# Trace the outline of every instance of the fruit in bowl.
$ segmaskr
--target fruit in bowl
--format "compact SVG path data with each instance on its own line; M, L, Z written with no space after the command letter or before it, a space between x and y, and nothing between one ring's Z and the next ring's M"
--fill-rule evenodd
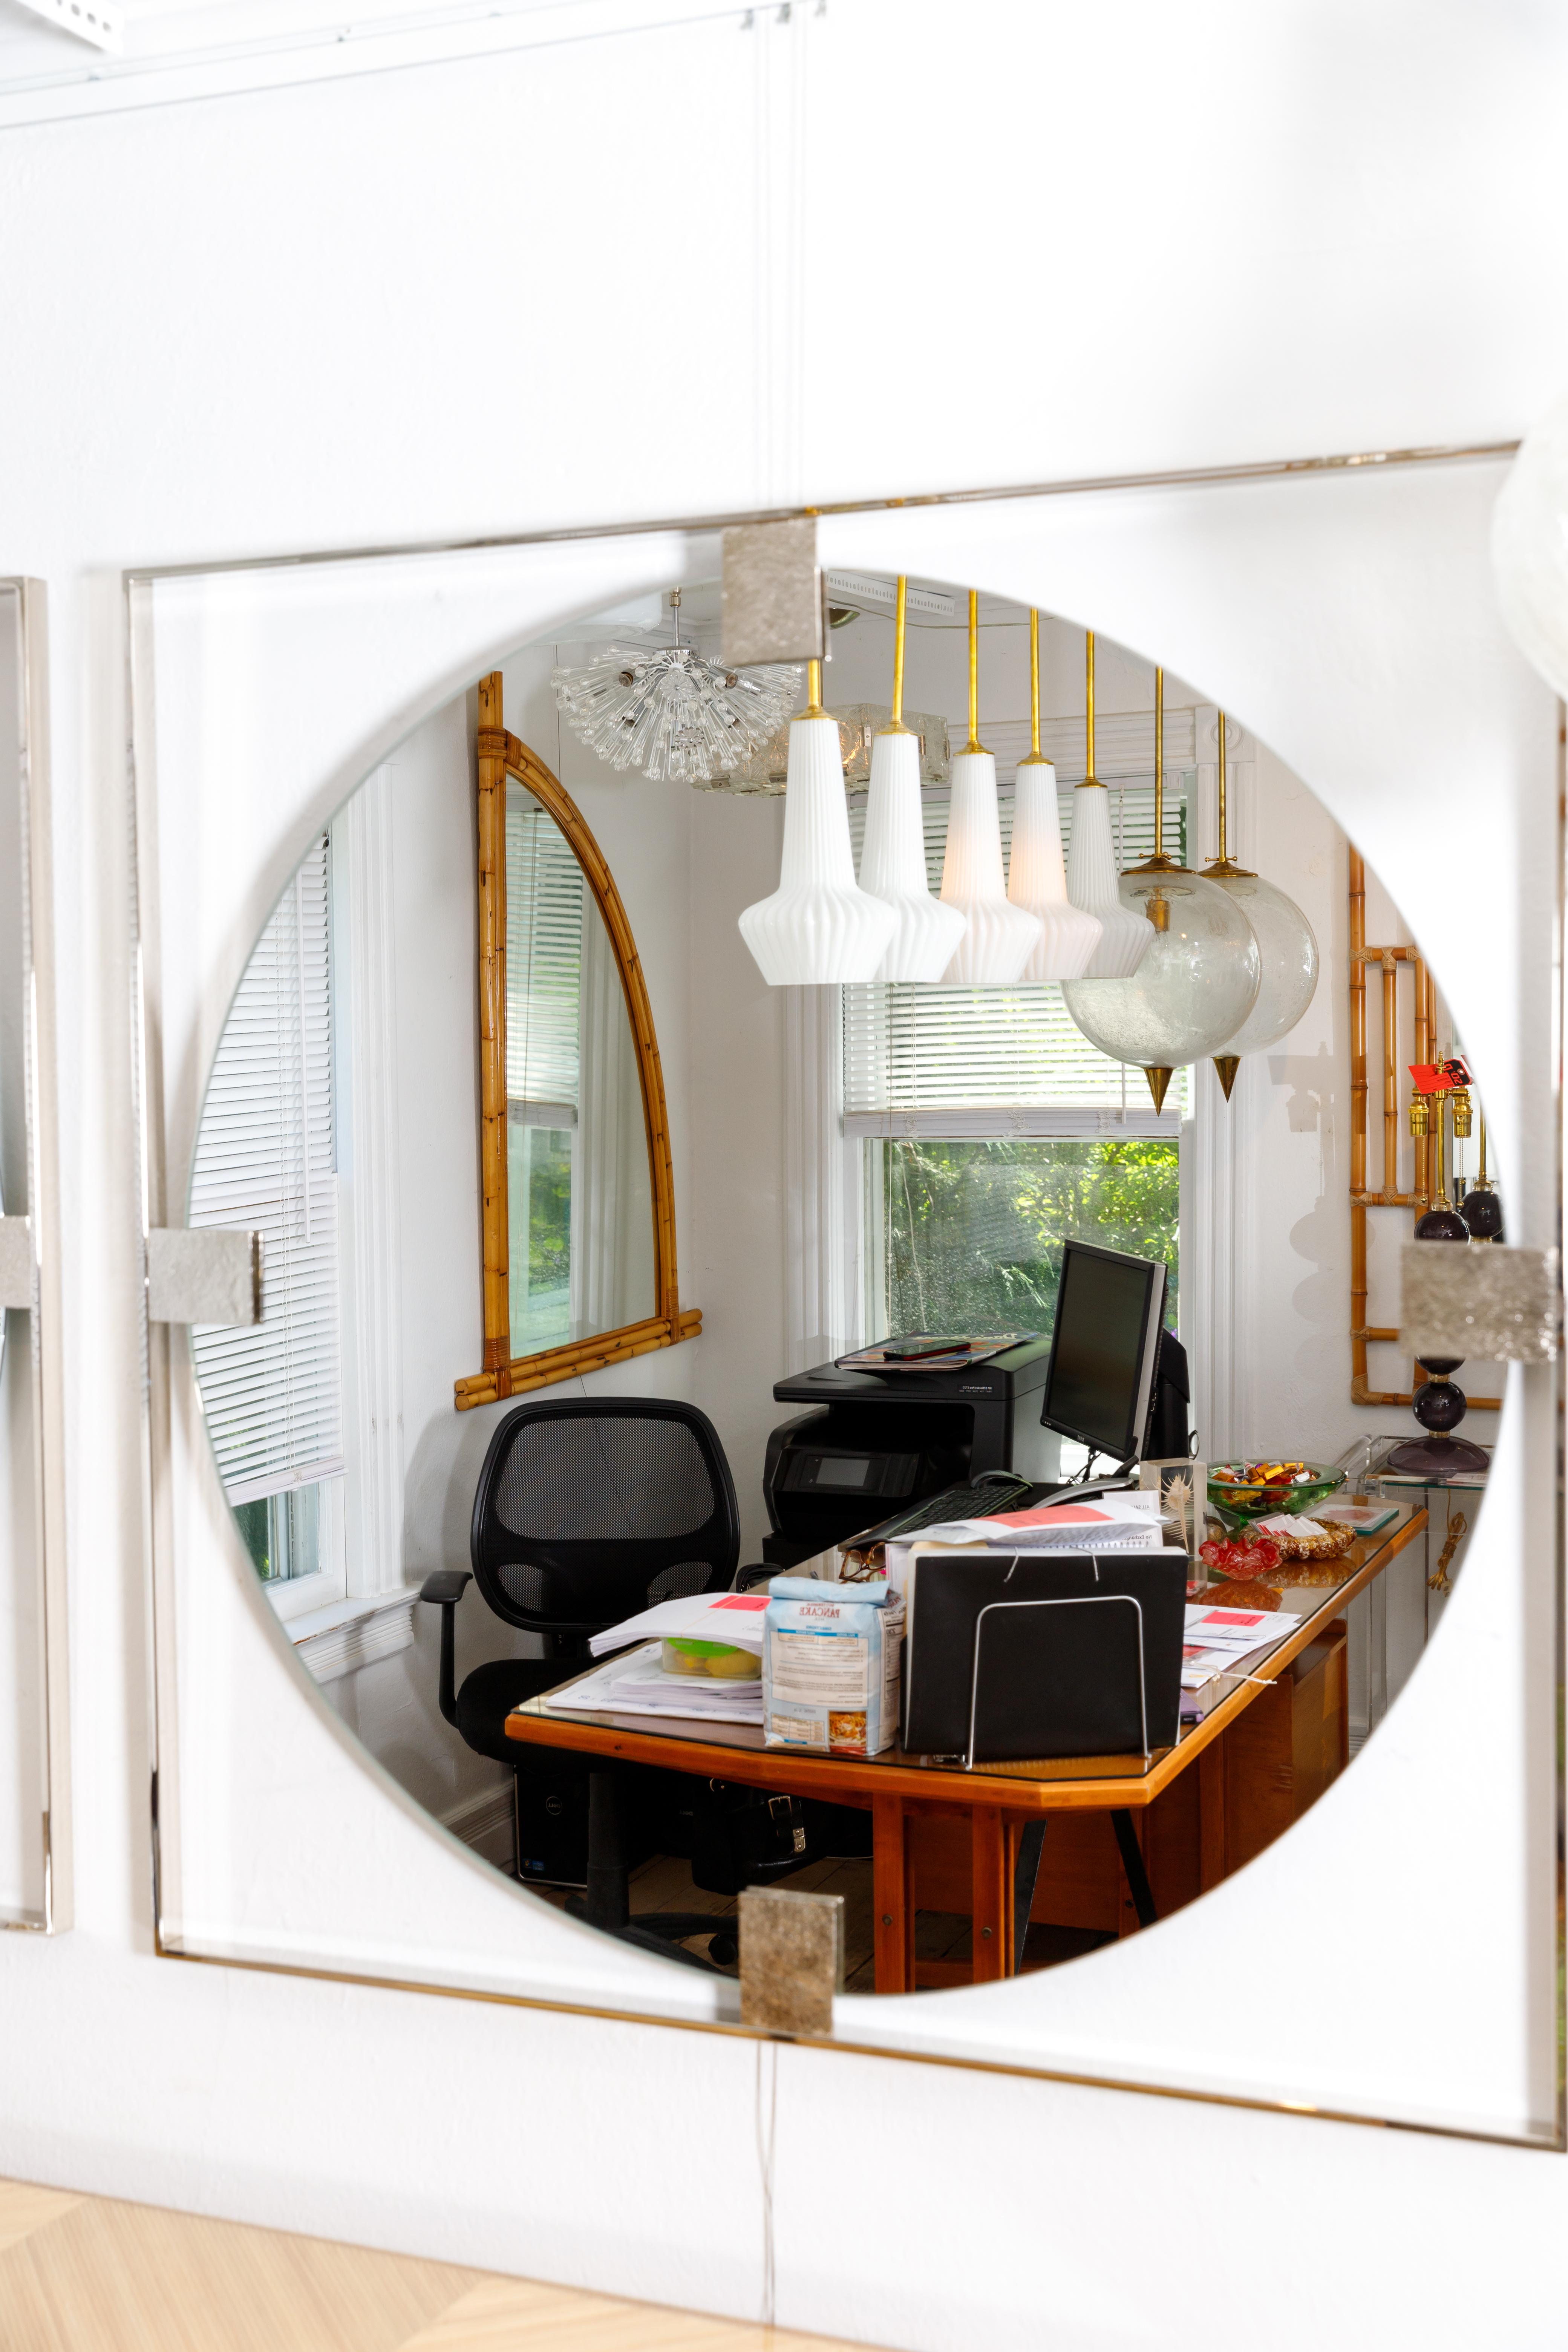
M1278 1513L1293 1514L1308 1511L1343 1485L1347 1474L1342 1467L1300 1460L1256 1460L1210 1465L1207 1491L1210 1505L1225 1525L1233 1528Z

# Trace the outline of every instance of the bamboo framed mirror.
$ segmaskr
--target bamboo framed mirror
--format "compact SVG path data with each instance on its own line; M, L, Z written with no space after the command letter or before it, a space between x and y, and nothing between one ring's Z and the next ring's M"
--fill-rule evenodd
M454 1384L457 1409L466 1411L678 1343L700 1332L700 1312L679 1307L671 1157L663 1080L648 994L625 907L594 835L556 775L505 726L500 672L479 681L477 747L478 957L483 1332L483 1370Z

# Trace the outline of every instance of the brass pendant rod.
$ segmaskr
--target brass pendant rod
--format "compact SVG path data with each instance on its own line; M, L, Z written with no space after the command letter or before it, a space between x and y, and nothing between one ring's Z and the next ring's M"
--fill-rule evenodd
M807 663L807 708L802 715L810 718L821 717L822 664L821 659L813 659Z
M1217 776L1216 781L1217 801L1218 859L1223 865L1227 859L1226 716L1223 709L1217 712Z
M1086 631L1086 770L1082 783L1091 786L1100 783L1096 772L1095 651L1095 635L1093 631Z
M1163 856L1163 669L1157 666L1155 672L1154 853L1157 859Z
M968 603L969 718L968 740L965 746L965 753L977 753L983 750L978 736L978 593L971 589Z
M1035 762L1040 761L1039 615L1037 610L1030 609L1031 759Z
M905 655L907 577L900 574L897 580L897 596L891 720L890 731L902 732L902 708Z
M1479 1135L1478 1141L1479 1165L1477 1189L1485 1191L1488 1187L1486 1129L1484 1109L1478 1108Z

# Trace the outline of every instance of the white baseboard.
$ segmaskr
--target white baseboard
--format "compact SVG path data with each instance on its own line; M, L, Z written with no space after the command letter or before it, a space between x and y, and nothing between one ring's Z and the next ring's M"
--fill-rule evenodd
M510 1834L512 1829L514 1799L512 1780L509 1778L503 1784L481 1790L441 1815L442 1824L467 1844L476 1847L504 1829Z

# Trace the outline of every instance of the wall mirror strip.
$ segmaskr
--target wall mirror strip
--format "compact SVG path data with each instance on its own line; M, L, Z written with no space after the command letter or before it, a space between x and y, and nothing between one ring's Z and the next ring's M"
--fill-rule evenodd
M1554 2143L1552 1833L1520 1756L1549 1725L1556 1560L1550 1366L1414 1366L1398 1340L1397 1248L1417 1223L1499 1202L1510 1242L1544 1239L1555 1212L1555 1147L1518 1108L1550 1073L1549 929L1481 984L1456 925L1452 868L1407 822L1400 779L1458 807L1467 788L1428 708L1437 655L1419 615L1444 598L1491 702L1520 834L1476 844L1490 887L1513 893L1523 838L1555 844L1552 699L1500 645L1483 563L1496 465L1413 476L1423 524L1377 601L1342 612L1344 571L1379 538L1385 484L1318 480L833 519L820 529L833 611L828 782L813 803L798 715L704 775L608 758L588 689L607 665L630 693L679 650L723 710L718 535L679 533L131 582L143 942L162 1214L247 1226L277 1216L261 1327L153 1334L163 1948L734 2029L734 1900L746 1884L842 1892L848 1934L837 2042ZM967 1521L1117 1456L1108 1423L1047 1384L1078 1282L1100 1268L1144 1270L1126 1379L1185 1348L1185 1432L1094 1573L1139 1585L1169 1647L1135 1727L1070 1714L1130 1668L1030 1633L1025 1732L963 1723L884 1746L847 1689L797 1690L717 1619L803 1637L763 1601L771 1574L835 1578L852 1642L883 1643L891 1587L911 1623L901 1703L942 1710L944 1661L977 1669L976 1591L878 1527L939 1497ZM1181 950L1129 1005L1131 974L980 972L770 987L739 923L803 874L791 815L821 807L833 886L861 896L876 862L876 746L892 711L900 576L910 769L904 891L982 917L1098 900ZM1274 2001L1211 2006L1241 1943L1270 1982L1352 1978L1369 1910L1412 1964L1318 2027ZM1299 1009L1251 1043L1268 916L1235 922L1257 877L1304 921L1319 961ZM224 677L250 679L252 724L216 804L201 751ZM1478 1996L1459 2043L1421 2022L1433 1939ZM671 1251L661 1256L658 1130L631 971L661 1046ZM1213 1607L1263 1621L1255 1649L1181 1665ZM1486 1885L1460 1918L1431 1840L1435 1809ZM1493 1759L1485 1809L1456 1767L1453 1707ZM1234 949L1247 1002L1220 1036L1206 978ZM1034 1548L1002 1556L1043 1602L1064 1568ZM677 1321L676 1211L705 1316ZM864 1357L889 1339L927 1351L921 1368ZM1471 1672L1477 1624L1506 1670Z
M60 1271L56 1236L58 1173L53 1076L55 1040L47 716L47 607L41 582L0 579L0 1926L48 1932L71 1925L71 1862L61 1458Z

